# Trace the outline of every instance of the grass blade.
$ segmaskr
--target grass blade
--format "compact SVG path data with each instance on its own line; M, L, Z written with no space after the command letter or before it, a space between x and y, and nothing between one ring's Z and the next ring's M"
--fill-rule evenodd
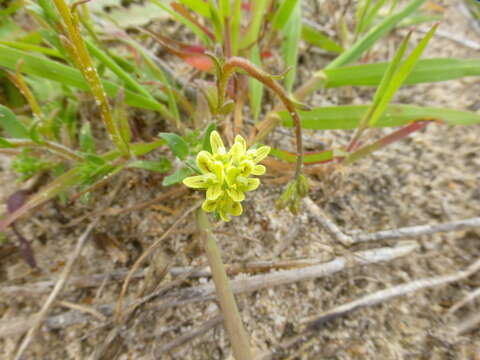
M240 46L241 48L245 48L251 46L258 40L261 28L261 26L266 14L266 11L270 2L271 1L264 0L262 1L257 1L253 2L252 7L251 13L253 17L252 18L247 30L247 32L241 41Z
M308 43L330 52L341 53L345 50L341 46L319 30L315 24L309 21L304 19L302 26L302 39Z
M419 60L405 80L403 85L410 85L422 83L444 81L456 79L468 76L480 76L480 60L475 59L436 58ZM332 88L342 86L378 86L383 76L390 63L376 63L374 64L367 64L350 66L324 70L325 78L325 88Z
M368 31L366 35L355 43L352 47L344 52L328 65L327 65L326 69L332 69L354 62L380 38L392 29L395 25L418 9L426 0L413 0L400 11L387 17L381 22Z
M242 0L234 0L233 9L232 19L231 24L231 45L232 55L235 56L238 54L239 41L239 37L241 25L242 8L241 10Z
M406 105L390 104L373 127L396 127L406 125L412 121L421 120L426 120L439 121L451 125L469 125L480 124L480 114L464 111L432 107L424 107L412 105ZM303 128L308 129L321 130L354 129L358 127L360 120L368 109L370 105L347 105L343 106L336 106L315 108L310 111L299 111L300 116ZM278 113L284 126L293 127L293 121L287 111L282 111Z
M406 78L411 72L436 30L438 26L438 24L431 29L415 48L404 62L400 65L398 69L388 81L388 84L382 89L382 93L377 90L374 100L374 111L369 121L369 125L374 125L385 109L393 97L396 92L401 86ZM408 41L408 37L404 40Z
M302 27L301 16L301 1L298 1L284 29L285 38L283 43L282 49L284 60L286 65L292 69L286 74L284 82L286 90L291 93L296 76L296 71L299 45L301 38Z
M283 0L280 5L274 16L272 22L271 20L271 25L274 30L282 30L289 20L291 16L295 10L298 0Z
M192 22L171 9L167 6L163 4L158 0L149 0L153 3L165 11L177 21L181 22L183 24L187 27L193 32L201 39L204 44L208 45L212 44L211 40L205 33L205 32Z
M8 108L0 104L0 128L3 128L7 134L11 137L16 138L29 138L29 132L25 125L17 119L14 113Z
M22 72L26 74L30 74L88 91L89 87L79 70L43 57L29 54L25 52L2 45L0 45L0 65L9 69L14 70L19 59L23 59ZM127 103L132 106L162 112L167 111L163 105L157 102L128 90L125 90L125 99ZM107 80L102 80L106 92L109 96L116 97L122 86Z
M249 82L249 94L250 108L251 106L254 121L257 121L260 114L264 88L263 84L257 80L250 76L248 80ZM258 44L251 48L251 61L261 69L261 59Z

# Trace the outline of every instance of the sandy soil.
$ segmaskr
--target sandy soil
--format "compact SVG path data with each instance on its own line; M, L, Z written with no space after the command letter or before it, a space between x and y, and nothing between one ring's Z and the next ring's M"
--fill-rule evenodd
M216 230L225 263L241 263L260 260L311 259L327 261L338 256L348 256L353 264L347 270L328 277L243 294L237 297L245 324L258 355L276 350L304 330L302 323L329 309L375 291L420 278L452 273L464 269L480 256L480 231L470 230L417 238L419 248L411 255L391 262L365 266L358 265L352 251L394 245L391 241L358 245L347 249L325 233L306 209L297 216L274 210L274 202L283 189L279 186L267 185L246 199L244 215L227 224L217 224ZM327 176L314 178L318 185L310 197L347 233L360 230L367 232L415 225L437 223L478 216L480 209L480 160L478 156L480 127L451 127L444 125L428 125L426 129L363 160L337 174L334 180ZM480 359L480 334L478 329L461 336L453 336L455 325L479 312L478 300L447 316L450 307L480 285L480 276L476 274L462 281L391 300L383 304L362 309L327 323L303 342L279 354L279 358L304 359ZM120 185L122 190L112 203L110 209L122 209L160 195L161 176L140 171L126 173L95 194L92 204L64 207L47 204L20 221L19 228L33 243L40 271L32 273L12 244L16 243L15 234L8 232L0 244L0 358L12 357L21 335L4 334L17 321L29 319L43 305L50 288L36 288L28 285L56 279L91 217L70 228L66 223L95 210L104 210L104 197ZM196 193L123 215L102 217L71 276L91 278L93 274L109 274L129 268L145 249L163 233L196 199ZM68 326L45 326L31 346L26 359L92 359L114 326L111 321L85 314L86 310L113 303L119 294L121 283L113 275L94 284L70 283L60 297L51 315L62 315L69 311L68 303L80 304L85 309L75 312L87 320ZM213 300L161 310L152 305L145 305L121 328L115 340L99 359L151 359L161 347L212 318L218 309ZM175 278L170 274L158 276L166 265L181 267L206 263L196 247L195 225L191 218L166 239L146 268L147 273L157 275L134 281L126 297L131 300L148 293L158 285L167 286ZM462 80L403 88L396 97L395 101L479 111L479 79L467 78ZM226 359L231 356L226 335L221 325L159 359ZM445 1L446 17L441 30L480 43L480 37L456 3ZM319 105L369 102L374 90L363 89L333 90L315 94L308 103ZM437 35L425 53L427 57L479 58L479 51ZM18 186L13 173L8 170L8 159L2 156L0 200L5 200ZM315 146L320 142L344 143L349 136L344 131L305 134L306 145ZM372 51L373 62L391 57L390 47L398 43L404 31L400 30ZM306 69L301 71L300 80L326 60L316 52L308 49L305 53ZM189 278L174 286L180 288L208 283L208 278ZM269 140L291 145L294 139L279 131ZM326 28L333 25L326 19Z

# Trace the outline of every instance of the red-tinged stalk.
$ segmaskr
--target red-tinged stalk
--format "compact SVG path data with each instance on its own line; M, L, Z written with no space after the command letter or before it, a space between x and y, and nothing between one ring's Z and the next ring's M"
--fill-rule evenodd
M222 106L225 100L225 93L228 81L237 67L247 72L252 77L256 79L272 90L279 98L294 120L297 150L297 157L296 168L294 177L297 178L301 175L303 164L303 146L302 135L301 120L294 103L289 97L283 88L275 81L271 75L260 69L247 59L238 57L230 57L225 63L222 68L222 75L219 80L218 85L218 102L219 106Z
M173 8L172 9L195 25L204 32L206 36L208 36L211 40L215 40L215 37L213 33L196 19L195 17L191 15L187 8L180 4L175 2L173 2L169 5Z
M352 153L347 157L343 163L344 165L348 165L355 161L372 153L373 152L402 139L414 132L418 131L422 129L432 121L417 121L400 129L371 144L364 147Z

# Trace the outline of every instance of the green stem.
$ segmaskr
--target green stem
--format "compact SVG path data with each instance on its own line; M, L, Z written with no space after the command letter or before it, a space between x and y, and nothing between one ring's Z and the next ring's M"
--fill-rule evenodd
M74 151L60 144L49 141L43 141L39 143L34 142L30 140L6 139L10 143L16 148L27 147L43 148L47 149L56 154L66 159L76 161L82 161L84 160L82 156L78 154Z
M205 251L207 256L216 290L217 297L224 317L224 321L226 329L231 341L234 355L237 360L253 360L253 355L250 346L248 337L241 321L240 316L225 268L221 258L221 253L211 229L211 225L206 214L202 209L197 209L197 224L201 233L203 238Z

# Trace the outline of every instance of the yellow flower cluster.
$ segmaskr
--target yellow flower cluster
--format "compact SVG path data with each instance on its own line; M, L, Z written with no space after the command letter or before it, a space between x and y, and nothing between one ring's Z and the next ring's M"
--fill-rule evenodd
M228 215L239 216L243 211L241 203L245 198L244 192L255 190L259 185L261 181L257 178L250 178L249 175L263 175L266 170L265 166L257 164L267 156L270 151L270 147L266 146L262 146L257 149L251 149L247 150L246 141L242 136L237 135L231 149L227 152L222 140L218 132L213 131L210 136L210 141L212 152L204 151L199 152L196 159L197 165L202 175L188 177L183 180L184 184L189 187L199 189L206 189L206 199L202 205L202 209L206 212L211 212L216 211L223 221L230 221Z

